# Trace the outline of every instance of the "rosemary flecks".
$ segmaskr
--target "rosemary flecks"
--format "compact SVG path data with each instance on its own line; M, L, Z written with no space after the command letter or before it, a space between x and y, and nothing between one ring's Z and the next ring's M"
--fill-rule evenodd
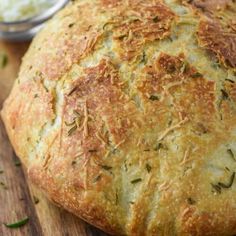
M227 152L234 161L236 161L233 151L231 149L227 149Z
M212 184L211 182L211 185L214 191L215 192L219 194L222 192L222 189L227 189L232 187L235 177L235 173L234 171L230 177L229 182L227 183L218 182L217 184Z
M152 168L147 162L146 167L146 169L148 173L150 173L152 169Z
M132 179L131 184L136 184L142 181L142 179L140 178L138 178L133 180Z

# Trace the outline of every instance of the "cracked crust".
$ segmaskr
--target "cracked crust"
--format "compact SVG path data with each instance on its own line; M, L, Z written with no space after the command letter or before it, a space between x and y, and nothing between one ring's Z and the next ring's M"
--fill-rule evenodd
M235 32L227 27L235 8L234 1L200 1L154 0L150 1L136 0L79 0L72 3L51 20L44 29L34 40L24 59L19 76L9 97L6 101L1 114L11 141L17 154L28 169L29 178L40 187L53 202L109 233L116 235L155 235L174 236L231 235L236 234L236 184L234 179L236 170L236 86L234 44ZM230 36L225 39L225 34L230 32ZM219 42L224 39L224 46ZM218 37L214 36L217 29Z

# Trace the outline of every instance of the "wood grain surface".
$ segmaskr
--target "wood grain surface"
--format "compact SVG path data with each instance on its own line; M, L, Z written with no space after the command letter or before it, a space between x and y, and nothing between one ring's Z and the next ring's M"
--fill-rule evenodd
M26 175L24 174L23 167L18 164L19 160L15 155L6 134L2 121L0 119L0 236L65 236L105 236L107 235L91 226L64 210L58 208L48 201L39 190L28 181ZM17 75L21 59L28 47L30 43L8 43L0 41L0 53L6 53L8 60L7 66L2 69L0 67L0 108L1 110L2 104L9 93ZM20 228L14 229L10 229L5 226L4 223L13 223L25 218L29 216L29 220L27 224ZM35 199L40 201L36 204Z

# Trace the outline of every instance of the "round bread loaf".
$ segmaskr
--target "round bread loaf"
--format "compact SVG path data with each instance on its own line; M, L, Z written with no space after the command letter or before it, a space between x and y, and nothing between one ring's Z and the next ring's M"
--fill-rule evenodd
M24 58L19 75L1 113L15 151L27 168L30 179L45 192L52 201L94 225L109 233L117 235L137 235L194 236L211 235L216 236L236 234L236 42L236 2L232 0L193 0L189 1L171 0L75 0L49 22L45 28L38 34Z

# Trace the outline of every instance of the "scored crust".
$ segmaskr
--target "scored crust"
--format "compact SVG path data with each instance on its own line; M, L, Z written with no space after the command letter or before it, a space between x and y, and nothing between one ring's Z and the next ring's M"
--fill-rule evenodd
M18 78L10 95L4 104L1 114L14 149L28 170L29 178L46 193L53 202L109 233L117 235L200 235L236 235L236 185L235 180L236 158L236 3L232 0L179 1L175 0L77 0L70 4L49 22L45 28L37 35L24 58Z

